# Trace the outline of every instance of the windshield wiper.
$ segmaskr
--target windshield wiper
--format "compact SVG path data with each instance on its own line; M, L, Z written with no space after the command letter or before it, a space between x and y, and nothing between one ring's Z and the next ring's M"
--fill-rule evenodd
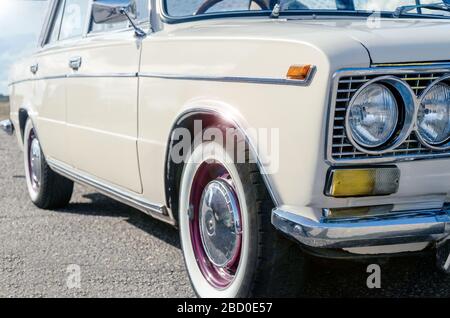
M448 4L444 3L437 3L433 4L413 5L407 5L398 7L393 14L393 17L398 18L403 15L403 14L416 9L425 9L443 11L450 12L450 7Z
M299 5L293 9L289 8L289 6L288 6L284 8L284 5L281 4L281 0L277 0L273 8L271 13L270 18L275 19L279 18L280 14L286 11L301 11L308 12L308 11L312 12L312 10L308 10L310 9L304 5L303 4ZM341 1L343 0L339 0Z
M279 18L281 10L281 0L278 0L276 4L275 4L270 16L270 18L275 19Z

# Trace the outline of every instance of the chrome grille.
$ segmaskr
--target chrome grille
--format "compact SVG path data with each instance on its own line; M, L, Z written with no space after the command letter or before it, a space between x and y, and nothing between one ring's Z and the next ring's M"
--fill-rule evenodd
M356 74L346 74L351 72L342 72L336 79L333 96L335 97L331 115L330 122L330 130L328 148L328 156L334 161L343 163L356 161L363 162L390 161L400 159L418 159L432 157L441 157L450 156L450 151L443 151L433 150L421 144L414 131L405 142L395 149L386 153L378 155L372 155L361 152L354 147L346 136L345 125L345 120L347 108L351 99L356 91L367 82L380 76L389 75L395 76L407 82L418 97L433 81L434 81L449 73L450 75L450 69L441 67L437 70L426 70L414 71L408 68L402 74L399 69L391 73L386 69L384 73L381 69L374 68L366 74L360 74L364 72L353 72Z

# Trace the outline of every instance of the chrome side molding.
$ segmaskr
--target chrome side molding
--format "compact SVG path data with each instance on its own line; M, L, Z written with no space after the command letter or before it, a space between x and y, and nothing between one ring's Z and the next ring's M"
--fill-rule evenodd
M316 67L313 67L304 80L299 80L284 78L276 78L241 76L224 76L204 75L168 73L150 73L146 72L136 73L73 73L53 76L35 77L27 78L11 82L7 85L12 86L21 83L33 81L55 79L59 79L75 77L84 78L102 78L125 77L154 78L154 79L177 80L198 81L211 82L238 83L269 85L307 86L309 86L313 80L316 72ZM81 67L81 60L70 60L69 65L72 69L77 70Z
M4 120L0 122L0 129L10 136L14 134L14 126L11 120Z
M176 222L170 210L165 206L152 203L130 192L111 185L101 181L96 178L71 167L65 164L52 159L47 159L48 164L52 170L61 175L78 183L94 188L99 192L113 199L137 209L154 218L175 226Z
M337 222L320 222L309 219L296 214L278 209L273 210L272 215L272 224L280 231L300 243L310 247L319 248L343 248L362 247L424 242L438 242L450 236L450 211L447 205L441 210L407 211L389 216L376 218Z
M239 83L255 84L270 85L279 85L302 86L307 86L311 83L316 72L316 68L314 66L304 80L298 80L283 78L276 78L241 76L225 76L203 75L187 74L151 73L145 72L139 73L139 77L172 80L202 81L209 82Z

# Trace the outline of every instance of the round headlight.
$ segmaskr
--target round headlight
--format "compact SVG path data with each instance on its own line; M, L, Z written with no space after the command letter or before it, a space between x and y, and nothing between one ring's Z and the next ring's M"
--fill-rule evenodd
M450 137L450 86L443 83L438 83L433 86L423 97L420 104L417 121L418 131L422 139L427 143L431 145L438 145L446 142Z
M399 108L395 97L391 90L384 85L377 83L373 83L362 89L354 98L348 108L347 121L347 131L356 143L365 148L375 148L387 143L396 131L399 117Z

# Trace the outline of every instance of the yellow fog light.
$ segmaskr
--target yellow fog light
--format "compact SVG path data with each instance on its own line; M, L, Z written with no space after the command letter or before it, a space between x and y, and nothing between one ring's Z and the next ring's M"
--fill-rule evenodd
M380 167L378 168L357 168L353 169L349 168L339 169L331 169L329 173L325 191L326 195L334 197L351 197L366 196L389 195L397 192L399 187L400 171L397 167Z

